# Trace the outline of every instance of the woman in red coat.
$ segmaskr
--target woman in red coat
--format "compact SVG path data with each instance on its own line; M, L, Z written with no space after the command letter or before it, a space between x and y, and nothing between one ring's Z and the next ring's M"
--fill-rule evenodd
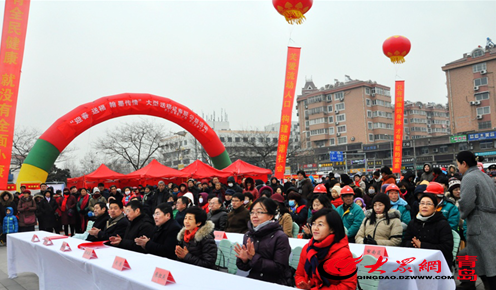
M355 290L357 285L357 274L356 264L350 251L347 238L345 234L343 224L339 215L335 210L325 208L315 213L312 217L312 227L313 237L310 241L302 250L295 277L296 287L302 289L312 289Z

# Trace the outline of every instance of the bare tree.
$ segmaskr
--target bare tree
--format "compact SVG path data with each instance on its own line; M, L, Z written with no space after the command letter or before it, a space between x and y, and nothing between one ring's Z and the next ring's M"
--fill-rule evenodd
M122 159L128 162L134 170L140 169L150 162L154 158L158 158L159 155L160 141L168 134L161 125L145 120L132 123L126 123L118 127L107 130L106 136L98 139L95 145L96 150L103 152L107 156L108 160Z

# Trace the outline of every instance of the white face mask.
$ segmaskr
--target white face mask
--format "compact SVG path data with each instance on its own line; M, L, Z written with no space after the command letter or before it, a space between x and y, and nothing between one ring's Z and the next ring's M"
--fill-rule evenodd
M249 200L244 200L244 204L248 204L249 202Z
M203 202L203 198L199 198L199 203L202 203Z
M235 184L232 183L228 183L228 186L231 187Z
M381 180L380 176L379 178L376 178L375 180L376 182L380 182Z
M130 194L130 191L125 191L125 194L128 195Z

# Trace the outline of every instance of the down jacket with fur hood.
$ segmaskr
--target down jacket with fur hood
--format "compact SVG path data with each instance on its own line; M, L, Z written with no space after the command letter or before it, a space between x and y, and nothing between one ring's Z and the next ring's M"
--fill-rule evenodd
M206 268L215 269L215 264L217 256L217 245L216 245L213 233L214 227L214 223L210 221L206 221L205 225L201 226L195 234L194 238L188 243L184 242L184 237L186 229L184 228L179 232L177 238L179 242L179 246L188 248L188 253L182 261L186 262L186 263Z
M398 210L391 209L388 211L389 223L384 215L377 215L375 223L371 225L369 219L372 214L374 214L372 209L365 212L365 217L355 238L355 242L359 244L363 244L363 239L369 235L376 241L378 245L391 246L399 246L401 243L403 230L400 218L402 216Z

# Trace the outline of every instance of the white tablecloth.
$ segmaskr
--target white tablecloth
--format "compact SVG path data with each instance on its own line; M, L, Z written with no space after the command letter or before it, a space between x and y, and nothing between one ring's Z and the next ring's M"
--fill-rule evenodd
M437 250L431 250L400 247L386 247L388 255L388 261L383 265L381 269L387 272L381 275L394 276L398 279L389 279L380 280L379 285L379 289L423 290L450 290L456 288L454 280L429 279L425 280L421 279L408 280L404 279L399 280L397 276L453 276L441 251ZM442 264L440 273L419 271L419 264L425 260L432 261L440 260ZM411 257L417 258L404 268L412 267L413 272L408 272L402 273L393 271L397 269L400 264L396 262ZM303 248L310 240L302 239L289 238L290 246L293 249L299 246ZM350 243L349 246L352 253L358 256L363 254L365 245L361 244ZM236 233L226 233L228 239L232 242L236 242L242 244L244 235Z
M217 290L224 289L228 290L237 289L287 289L287 287L208 269L202 268L156 256L138 253L112 247L94 250L99 258L90 260L82 258L84 251L77 248L78 245L87 241L70 238L53 240L53 246L43 246L43 238L55 234L42 231L8 234L8 270L9 278L15 278L20 272L33 272L38 275L40 289L69 289L74 290L79 289L83 290L94 289L173 289L194 289ZM176 283L165 286L152 282L151 279L156 267L162 268L171 271ZM126 258L130 265L131 270L119 271L111 267L116 256ZM72 250L71 252L63 252L59 250L64 241L68 242ZM37 234L41 241L36 243L31 242L32 234Z

